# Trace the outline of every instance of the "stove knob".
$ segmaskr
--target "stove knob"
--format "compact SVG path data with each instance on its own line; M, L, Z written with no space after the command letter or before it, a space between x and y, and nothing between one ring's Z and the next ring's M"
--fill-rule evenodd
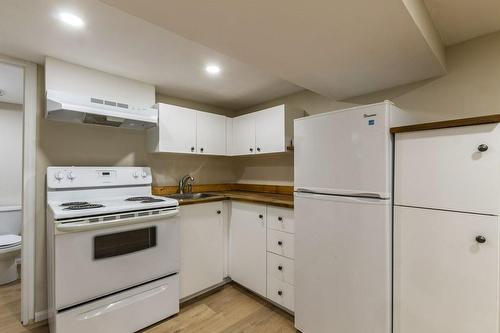
M75 178L75 176L72 171L68 171L67 174L67 178L71 181L73 181Z
M134 171L132 175L133 175L133 177L137 179L139 176L139 172L138 171Z
M142 178L147 178L148 175L146 171L142 171Z
M61 181L63 178L64 180L64 173L62 171L58 171L54 176L56 180Z

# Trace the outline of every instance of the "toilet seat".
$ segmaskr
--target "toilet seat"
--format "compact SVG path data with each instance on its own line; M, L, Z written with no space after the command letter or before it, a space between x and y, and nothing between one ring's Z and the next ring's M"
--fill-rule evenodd
M0 250L8 249L10 248L17 247L21 244L22 238L21 236L17 235L0 235Z

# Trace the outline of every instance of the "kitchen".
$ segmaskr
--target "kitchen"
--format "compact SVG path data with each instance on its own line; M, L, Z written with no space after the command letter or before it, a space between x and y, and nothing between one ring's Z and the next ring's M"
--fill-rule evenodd
M41 48L40 44L47 46L55 46L46 33L40 42L29 40L39 49L37 55L31 54L11 40L0 51L10 56L1 59L13 60L9 57L23 58L38 63L38 102L40 106L36 111L37 136L36 147L36 218L33 222L36 241L35 262L36 270L34 305L35 317L43 322L46 308L45 233L46 223L45 218L46 204L45 200L47 167L56 166L142 167L147 166L151 167L154 194L172 194L178 191L176 187L180 179L187 174L193 177L193 192L233 192L224 195L238 195L252 188L258 192L266 191L275 192L264 196L271 197L275 194L280 198L293 195L294 175L297 167L294 162L301 150L294 141L295 150L288 149L293 144L283 135L286 145L280 144L281 152L261 155L224 156L224 154L213 156L204 156L198 151L194 154L173 152L151 153L150 136L144 131L138 131L92 125L72 124L53 121L45 118L45 94L47 90L46 80L52 80L45 61L58 63L66 69L76 63L80 66L91 70L99 79L92 78L93 83L84 88L84 79L72 80L70 75L53 75L52 88L56 90L71 90L75 93L87 96L107 97L119 102L124 98L131 105L141 104L129 100L134 93L148 95L148 102L144 106L150 107L157 103L162 103L191 109L196 111L214 113L231 119L281 105L287 110L301 110L309 116L356 106L382 102L388 98L399 108L416 117L415 123L491 115L496 113L498 80L496 52L498 51L499 37L495 33L479 37L480 34L467 35L465 39L446 40L446 56L447 74L417 82L401 86L401 81L394 80L392 86L383 87L374 85L360 94L354 93L342 101L296 87L297 82L307 86L305 81L297 79L293 85L274 79L265 78L275 88L260 90L252 95L250 83L258 78L264 81L265 75L249 73L246 68L240 72L242 79L250 85L245 87L250 100L240 104L235 104L239 97L237 92L230 98L219 97L218 101L212 100L218 93L200 93L197 89L197 85L218 89L220 84L235 71L232 66L220 60L221 72L214 76L204 72L206 61L201 61L195 66L186 60L192 68L186 71L186 66L181 67L187 77L194 69L200 72L199 76L191 77L192 91L187 93L181 89L182 82L177 82L178 89L172 86L150 90L144 88L143 82L156 82L140 79L152 73L145 65L132 64L129 57L129 63L119 63L120 57L110 51L102 54L102 59L96 59L85 53L90 51L90 46L84 44L80 47L71 42L72 38L81 41L82 30L65 30L64 25L52 22L53 18L43 18L41 22L33 19L33 25L42 30L45 25L53 27L51 33L63 32L68 48L56 52ZM204 205L215 212L215 220L206 222L213 224L214 228L204 225L198 228L194 217L186 220L191 222L180 223L181 233L183 227L191 228L203 234L218 228L216 212L220 210L224 219L228 218L229 204L237 206L243 203L234 199L180 206L180 219L189 214L188 209L192 210L192 215L199 216ZM212 244L211 250L219 252L222 246L223 255L229 256L216 265L222 269L221 277L226 277L226 271L232 267L227 242L232 231L225 228L229 221L223 221L223 242L213 242L200 236L203 241ZM277 206L267 202L252 202L244 201L247 205L254 204L259 207L265 204L265 210L260 213L267 221L266 236L273 233L269 225L274 216L278 217L289 211L290 207L282 204ZM87 13L84 19L92 23L92 27L100 22L93 13L98 7L102 13L126 16L115 8L95 1L83 6L80 14ZM256 293L263 295L271 303L264 303L279 305L276 301L267 297L267 289L271 284L267 274L255 271L246 271L241 275L247 279L254 273L260 276L259 287L254 287L240 278L240 283ZM116 70L110 70L110 58L117 61L116 68L136 68L137 73L145 73L133 76L128 91L114 81L117 77L128 76ZM443 207L432 205L427 202L420 202L419 206L477 213L479 210L474 207ZM31 7L51 12L51 6L42 2L36 4L27 2L17 5L29 12ZM267 257L260 262L270 263L276 251L264 245L259 249ZM140 29L134 29L143 33L160 34L159 30L143 22ZM20 28L16 23L6 17L3 21L7 31L15 31ZM4 12L14 17L20 8L7 3L4 8ZM192 122L188 121L179 126L182 134L192 130ZM435 23L444 39L447 27L437 20ZM190 266L194 273L189 275L195 280L200 277L196 272L200 265ZM189 247L183 250L181 245L181 253L191 250L199 254L202 247ZM127 15L127 20L117 24L139 24ZM19 44L30 38L19 31ZM317 175L318 180L327 183L328 176ZM485 245L494 244L494 238L488 236ZM75 47L81 53L80 60L75 58ZM273 311L273 319L280 321L287 317L276 316ZM404 206L411 206L415 204L405 198ZM490 143L488 153L495 152L494 144ZM288 329L293 327L293 319L288 318ZM413 332L411 327L405 327L400 332ZM208 184L215 184L218 188L202 188ZM166 322L167 328L175 322L175 318ZM469 309L464 309L465 314L472 315L473 311ZM290 311L290 305L280 306L285 310ZM241 212L247 211L249 207L239 207ZM299 282L287 280L288 286ZM102 62L101 67L89 62ZM225 59L223 55L218 54L216 59ZM267 68L261 64L253 63L261 68ZM113 84L99 84L111 80ZM106 86L111 86L109 94L106 90ZM488 311L495 311L493 307L487 307ZM182 12L183 8L179 4L178 11ZM180 79L181 74L171 75ZM478 174L468 170L466 174ZM234 292L223 288L222 292ZM289 254L281 257L291 259ZM134 8L125 8L128 13ZM418 230L413 230L414 235L418 235ZM434 252L441 248L437 244ZM237 283L239 279L230 275ZM101 73L113 72L108 76ZM294 235L297 230L286 234ZM239 60L250 62L243 57ZM277 208L281 213L272 212ZM396 191L395 204L398 204ZM192 282L203 284L200 280ZM136 12L139 17L144 13ZM94 34L92 38L100 38ZM207 297L215 297L215 293ZM429 8L430 13L436 14ZM202 227L208 228L202 231ZM241 249L242 253L247 249Z

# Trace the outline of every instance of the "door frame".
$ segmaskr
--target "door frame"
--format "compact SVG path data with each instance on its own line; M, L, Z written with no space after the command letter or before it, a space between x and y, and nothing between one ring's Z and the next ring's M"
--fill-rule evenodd
M37 92L37 65L34 63L13 58L8 56L0 55L0 62L20 67L24 69L24 93L23 116L23 177L22 182L23 186L22 193L22 223L21 276L21 321L24 326L35 320L35 233L36 189L36 164L37 134L37 109L38 105Z

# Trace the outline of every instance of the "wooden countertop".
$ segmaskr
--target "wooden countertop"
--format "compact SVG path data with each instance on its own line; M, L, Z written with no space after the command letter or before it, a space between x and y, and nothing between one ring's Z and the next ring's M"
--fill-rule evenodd
M210 184L208 185L193 185L193 192L200 192L209 193L215 195L210 197L197 199L185 199L179 202L180 205L185 205L226 200L230 199L233 200L272 205L289 208L293 208L294 204L293 191L293 186L264 185L244 184ZM164 196L178 192L178 187L174 186L153 186L153 194Z
M418 124L391 128L390 131L392 133L402 133L407 132L418 131L447 128L456 127L485 124L496 123L500 122L500 114L495 114L493 115L483 116L477 117L457 119L444 121L425 123Z

